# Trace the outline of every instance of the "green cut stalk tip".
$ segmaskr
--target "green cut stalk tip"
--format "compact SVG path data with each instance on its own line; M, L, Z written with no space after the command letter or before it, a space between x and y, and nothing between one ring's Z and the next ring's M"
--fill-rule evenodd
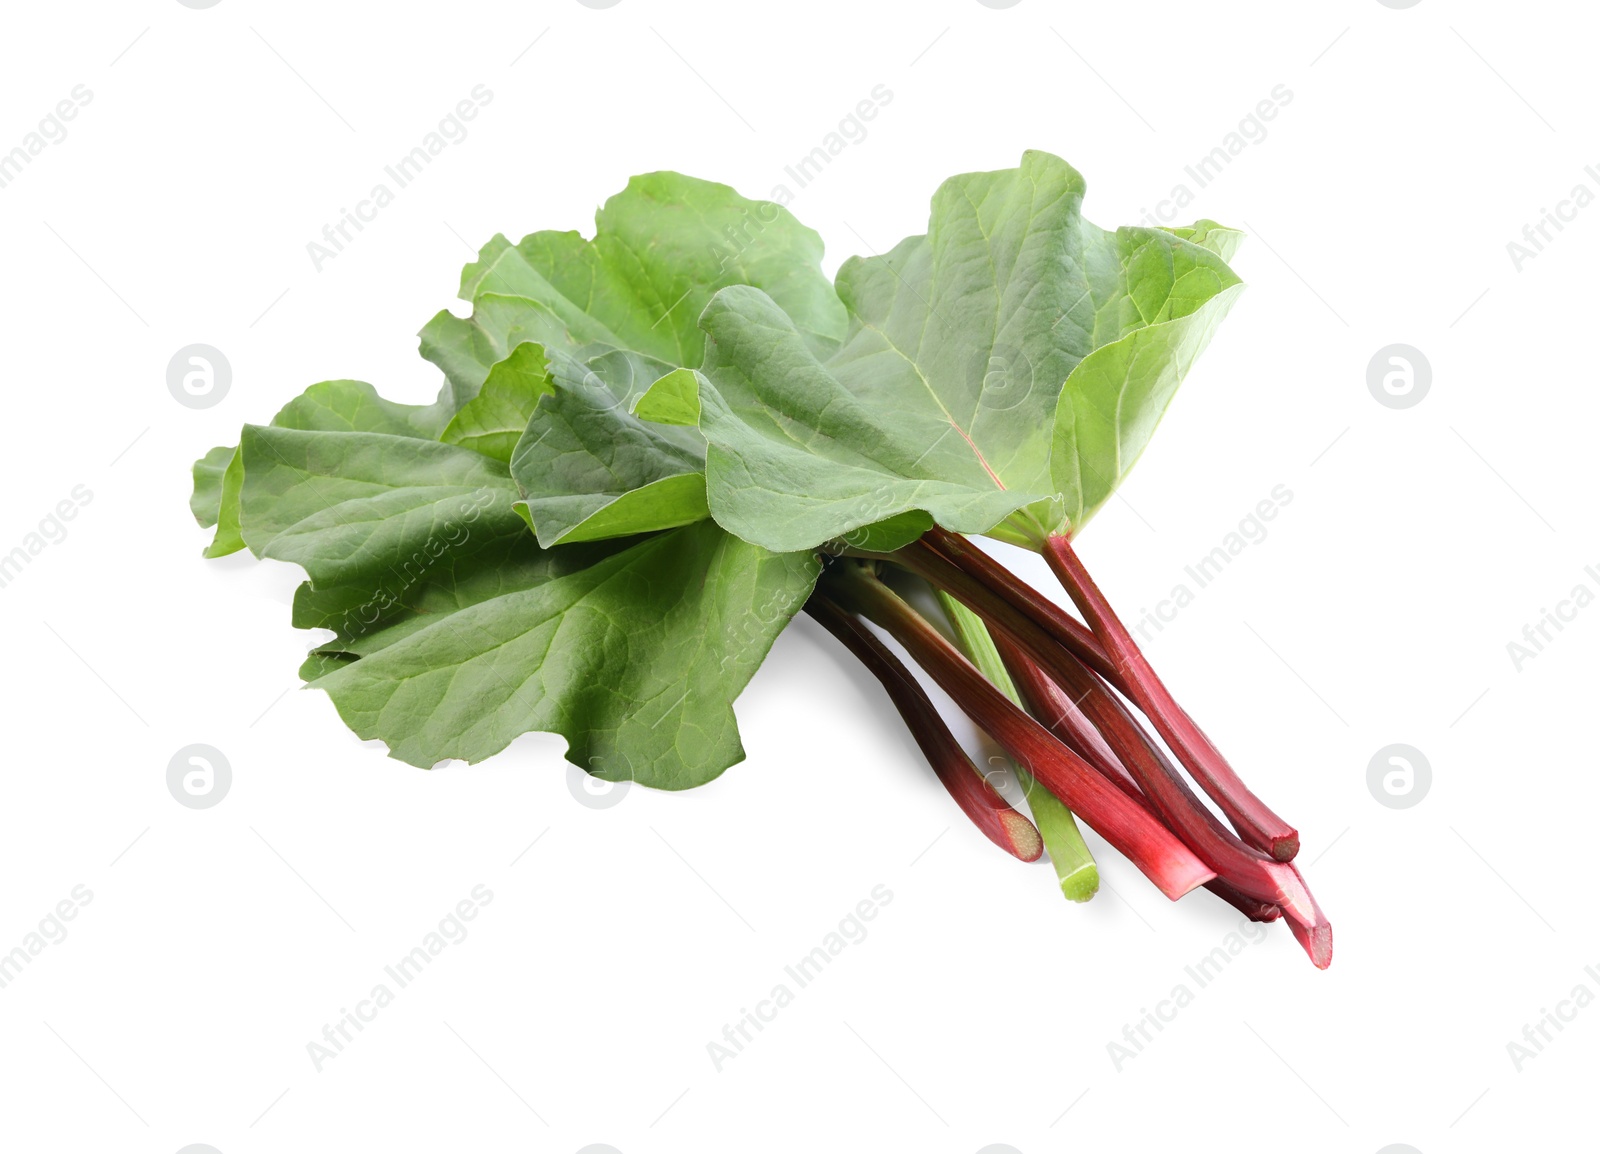
M1067 900L1077 903L1087 902L1093 898L1099 890L1100 878L1097 865L1091 861L1068 872L1057 870L1061 891Z

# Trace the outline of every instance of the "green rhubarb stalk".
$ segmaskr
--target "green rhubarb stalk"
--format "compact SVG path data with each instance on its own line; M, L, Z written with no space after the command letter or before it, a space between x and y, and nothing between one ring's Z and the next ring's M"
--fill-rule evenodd
M1099 884L1098 868L1070 809L1022 767L1011 759L1010 764L1021 785L1040 835L1057 875L1063 895L1073 902L1086 902L1096 894ZM964 605L942 590L935 591L955 635L958 647L990 681L1020 707L1025 707L984 622Z

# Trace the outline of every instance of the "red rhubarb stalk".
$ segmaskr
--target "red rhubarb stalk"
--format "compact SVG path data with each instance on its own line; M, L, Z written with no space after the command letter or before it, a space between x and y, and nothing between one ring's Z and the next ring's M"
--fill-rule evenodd
M1115 761L1139 783L1139 790L1173 831L1228 884L1254 899L1279 906L1292 918L1313 924L1321 914L1297 871L1247 845L1224 826L1195 794L1170 760L1142 729L1124 704L1084 666L1068 667L1071 676L1056 688L1074 709L1063 716L1078 715L1102 740ZM996 642L1009 670L1030 705L1059 710L1059 701L1050 703L1050 678L1013 643L1003 639Z
M1299 849L1298 833L1254 795L1190 717L1178 706L1092 579L1063 534L1048 536L1043 556L1123 674L1127 693L1148 718L1158 733L1234 825L1243 839L1282 862L1291 861Z
M909 547L894 555L894 560L955 595L993 626L994 639L1011 666L1018 656L1029 659L1010 670L1032 708L1061 727L1051 726L1055 736L1130 797L1137 797L1234 889L1260 903L1274 905L1309 929L1326 923L1299 876L1252 845L1240 840L1196 797L1186 781L1113 692L1060 641L1060 635L1004 599L972 589L949 559L956 555L971 556L981 552L962 539L937 528L923 539L938 541L938 548ZM1051 680L1044 669L1059 682L1066 695L1051 697Z
M1140 869L1173 901L1216 875L1159 820L1120 791L1007 698L941 634L863 566L846 561L833 565L819 589L886 630L968 715L1046 787Z
M1036 718L1060 740L1151 813L1160 816L1138 784L1074 700L1014 643L1002 637L995 640L1013 680ZM1204 886L1254 921L1270 922L1282 918L1282 909L1274 903L1249 896L1219 876ZM1198 806L1200 802L1189 793L1190 800Z
M1128 792L1123 780L1130 773L1140 797L1145 798L1170 828L1240 897L1281 910L1295 928L1296 936L1319 967L1331 953L1331 928L1297 870L1245 844L1201 803L1164 752L1152 741L1121 701L1085 667L1069 660L1070 677L1058 686L1014 643L1002 637L995 642L1028 706L1068 745L1091 750L1085 759ZM1231 895L1220 895L1237 906Z
M1062 631L1043 625L1034 612L1026 612L990 591L974 590L971 574L962 572L951 559L959 555L976 570L979 563L971 559L985 555L965 540L935 527L923 540L937 542L937 547L907 547L894 555L894 560L956 596L992 625L997 643L1008 639L1067 689L1071 699L1084 708L1083 698L1093 689L1096 711L1089 718L1089 727L1065 743L1093 763L1091 730L1109 740L1112 729L1125 737L1124 748L1112 747L1116 756L1144 786L1137 768L1149 768L1181 791L1183 803L1171 812L1204 822L1223 835L1221 824L1194 796L1163 753L1151 744L1140 725L1088 667L1093 665L1092 655L1082 660L1065 644ZM1251 838L1248 844L1263 851L1282 850L1288 843ZM1219 803L1244 835L1252 831L1220 798ZM1096 765L1110 780L1117 781L1117 772L1109 763ZM1138 703L1137 688L1130 677L1124 691ZM1279 827L1298 842L1293 830L1279 822ZM1295 888L1286 874L1279 884ZM1047 603L1034 592L1033 601ZM1058 607L1054 612L1071 621ZM1028 588L1011 576L1011 583ZM1240 792L1253 799L1240 783ZM991 558L988 563L1005 573ZM1173 706L1186 722L1188 716Z
M1141 787L1080 706L1089 694L1083 691L1071 696L1058 684L1010 638L1002 635L994 639L1006 667L1030 711L1055 736L1126 793L1149 808L1149 803Z
M1039 832L1030 821L1008 804L989 784L946 725L914 676L859 620L828 601L814 598L805 609L847 647L883 685L942 784L966 815L993 843L1027 863L1038 860L1044 847Z

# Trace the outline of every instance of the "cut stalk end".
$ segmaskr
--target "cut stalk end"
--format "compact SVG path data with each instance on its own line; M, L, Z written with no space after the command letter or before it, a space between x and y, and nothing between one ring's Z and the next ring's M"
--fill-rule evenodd
M1325 919L1309 926L1291 920L1287 920L1291 930L1317 968L1322 971L1329 967L1332 959L1333 941L1331 924Z
M1309 908L1309 916L1285 908L1285 918L1295 936L1318 969L1327 969L1332 960L1333 942L1331 924L1304 885L1304 880L1297 868L1291 865L1287 867L1303 892Z
M1167 867L1159 874L1152 874L1146 870L1146 876L1171 900L1176 901L1195 889L1203 886L1217 878L1216 872L1196 857L1167 863Z
M1100 882L1098 867L1092 862L1059 876L1060 887L1064 897L1068 900L1077 903L1087 902L1097 894Z
M1033 823L1013 810L999 811L999 824L1006 841L1001 845L1023 862L1035 862L1042 856L1044 847L1042 837Z

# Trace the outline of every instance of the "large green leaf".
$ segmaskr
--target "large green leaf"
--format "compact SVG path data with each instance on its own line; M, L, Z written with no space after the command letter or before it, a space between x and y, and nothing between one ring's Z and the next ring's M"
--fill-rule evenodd
M667 172L632 177L626 189L606 202L596 215L596 236L591 242L572 232L538 231L514 246L497 236L463 272L461 296L472 301L483 291L531 299L550 308L583 343L598 342L641 352L676 365L698 365L703 339L695 321L714 291L729 284L756 284L779 302L819 349L835 347L845 331L845 314L820 266L821 238L777 204L743 198L728 186Z
M447 553L460 557L527 530L512 506L518 495L504 464L465 448L386 433L312 431L264 426L245 426L239 451L245 473L240 499L242 537L256 555L294 562L305 569L313 585L363 585L373 593L414 579Z
M316 647L302 673L306 680L375 652L467 606L578 571L630 543L622 540L542 550L528 533L494 539L487 547L476 550L448 550L427 564L386 582L315 586L306 581L295 592L292 624L302 629L321 628L334 630L335 638Z
M761 662L773 640L808 596L820 568L813 555L769 553L704 522L649 538L577 572L498 593L452 612L440 611L420 627L311 683L329 693L345 722L361 737L385 740L393 757L425 768L447 759L482 760L532 729L559 733L569 740L568 759L598 776L674 789L700 785L743 757L731 705Z
M836 346L847 328L843 308L820 268L822 241L776 203L748 200L727 186L669 172L637 176L597 212L595 237L589 241L575 232L545 231L531 234L515 245L498 234L462 272L460 296L475 306L470 320L442 311L421 332L423 355L444 370L458 408L474 398L491 368L523 340L537 341L553 352L597 344L642 353L673 365L698 366L704 341L695 321L715 290L730 284L758 284L780 302L820 350Z
M1206 221L1193 232L1212 247L1157 229L1100 230L1080 217L1084 180L1059 158L1030 151L1018 169L953 177L936 192L928 235L909 238L883 256L848 260L838 276L839 293L851 312L851 330L842 347L823 362L810 353L781 310L748 288L726 289L710 302L702 321L710 339L701 384L701 427L709 443L707 484L710 512L726 529L771 549L801 549L887 519L927 514L954 531L981 532L1036 547L1049 532L1080 529L1115 489L1146 444L1180 380L1239 291L1239 282L1217 251L1230 235ZM661 385L681 392L681 378Z
M272 420L272 426L312 431L362 431L434 439L438 437L453 413L448 395L442 393L436 403L426 406L400 404L383 399L369 383L352 380L334 380L314 384L284 406ZM243 464L236 447L219 446L195 463L191 510L202 527L218 527L204 556L219 557L246 547L240 528L239 496L244 479Z
M778 205L745 199L723 185L660 172L635 179L597 213L594 240L569 232L535 232L516 245L497 236L463 272L461 295L475 304L472 319L442 313L423 331L423 353L446 370L454 397L467 399L458 423L476 421L475 407L502 401L481 397L494 366L513 355L520 342L537 342L549 355L556 385L531 414L512 468L527 500L525 508L542 544L624 535L685 524L707 516L701 470L704 445L696 432L658 429L631 416L628 405L657 377L675 368L700 364L705 340L696 320L717 289L734 284L757 284L787 310L808 347L822 354L836 348L847 326L843 307L820 269L821 240Z

